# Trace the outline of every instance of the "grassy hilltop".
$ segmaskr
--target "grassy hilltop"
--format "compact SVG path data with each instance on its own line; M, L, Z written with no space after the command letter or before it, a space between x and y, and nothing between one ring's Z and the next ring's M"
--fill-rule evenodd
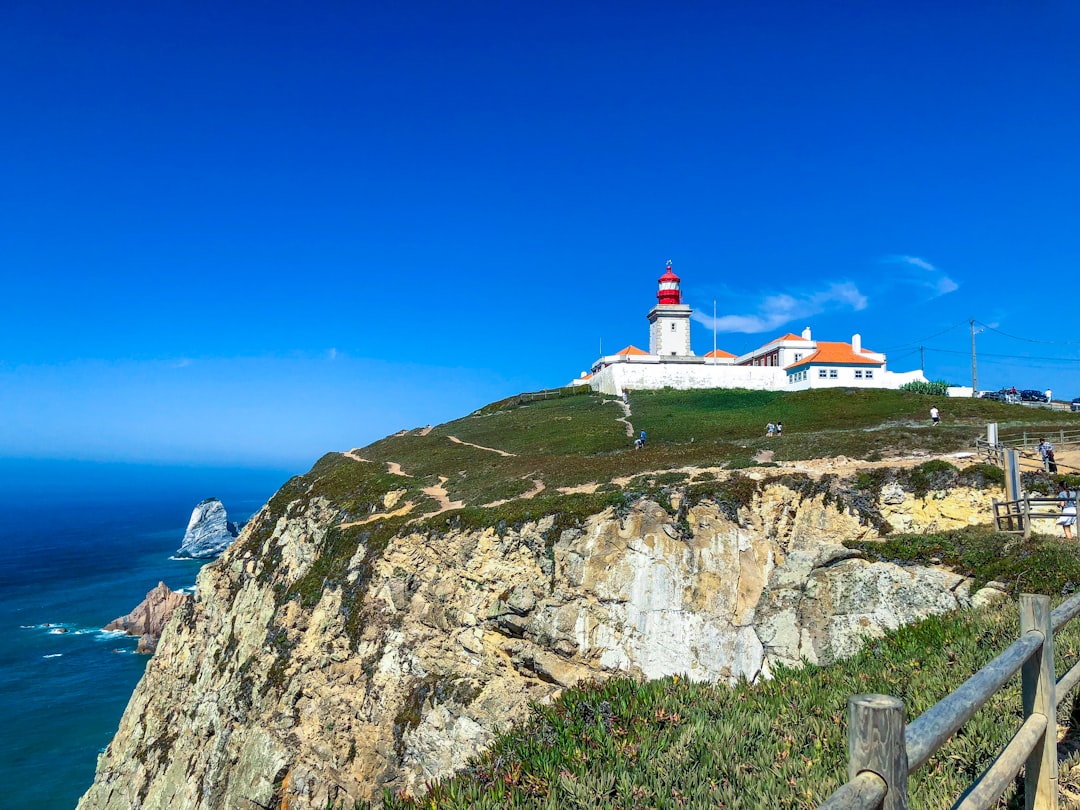
M346 454L327 454L307 475L291 480L270 506L280 511L290 499L323 496L343 508L350 525L332 538L346 562L359 540L376 547L407 525L434 532L455 526L497 526L555 513L563 523L642 495L662 496L667 489L740 478L726 471L837 456L868 462L971 451L988 422L997 422L1002 433L1051 431L1080 427L1080 414L1026 408L992 401L943 399L894 391L836 389L795 393L720 390L632 392L628 417L619 402L590 393L543 400L516 396L435 428L406 431ZM903 698L911 720L954 688L1009 644L1018 631L1015 605L929 619L880 641L854 658L828 668L782 669L767 683L729 687L669 678L643 684L621 678L568 690L553 706L537 707L530 722L501 736L488 753L457 776L434 785L425 797L384 796L384 808L813 808L846 779L845 702L853 692L884 692ZM1080 554L1055 538L1036 536L1028 543L978 528L918 537L891 537L887 544L862 544L870 552L892 560L941 561L978 578L1006 577L1019 589L1059 594L1080 580ZM1017 687L1000 695L912 779L913 807L948 807L1019 726ZM1061 672L1080 655L1080 631L1059 634L1058 663ZM335 558L328 554L301 594L335 579ZM929 460L914 475L956 474L945 462ZM634 451L628 427L649 432L647 449ZM782 439L764 437L764 425L777 419L785 424ZM931 428L928 415L932 403L941 408L942 424ZM1065 701L1058 722L1068 726L1073 708ZM1063 786L1077 781L1067 762L1062 769ZM864 484L881 484L880 472L862 476ZM762 450L773 450L772 461L755 462ZM1015 792L1002 806L1023 806Z
M518 506L535 515L573 496L558 490L596 485L598 491L622 489L626 484L612 484L638 475L662 473L666 484L692 478L694 471L678 472L683 468L741 469L757 465L753 458L762 450L773 450L773 463L838 456L872 461L898 456L943 454L974 449L974 439L985 434L986 423L998 421L1001 431L1080 428L1080 414L1028 408L980 399L944 399L896 391L837 389L792 393L719 389L691 391L643 391L630 394L630 415L625 418L619 401L590 393L544 400L530 400L526 394L489 405L468 416L430 429L401 432L355 451L369 461L397 464L409 477L391 475L373 465L355 465L337 453L326 456L314 472L325 473L338 466L349 468L348 477L375 478L373 490L406 488L408 497L426 498L422 491L443 479L449 501L462 501L466 509L477 510L490 503L517 499L543 485L543 491ZM783 438L766 439L764 427L770 420L784 423ZM644 451L633 451L631 434L647 430L649 443ZM933 403L942 410L942 424L931 428L928 412ZM502 517L488 508L493 524Z

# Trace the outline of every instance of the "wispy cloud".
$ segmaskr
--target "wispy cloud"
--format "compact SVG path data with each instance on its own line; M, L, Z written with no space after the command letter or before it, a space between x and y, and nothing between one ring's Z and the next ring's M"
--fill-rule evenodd
M191 365L193 361L189 358L179 358L179 359L171 363L171 368L178 369L187 367Z
M959 285L932 263L918 256L906 255L891 255L883 258L879 261L886 264L896 264L917 269L924 272L912 272L904 274L898 281L912 283L925 288L932 292L931 298L947 294L958 289Z
M692 312L692 318L706 326L719 332L758 333L771 331L796 319L802 319L834 309L849 309L856 312L866 308L868 300L853 283L849 282L831 283L826 288L801 294L767 295L760 303L753 314L739 315L726 315L715 318L699 309Z
M936 271L937 269L933 264L919 257L907 255L897 255L887 257L882 261L893 263L905 263L930 271Z
M746 293L727 292L724 296L727 311L742 309L742 314L727 314L714 318L701 307L696 307L692 314L694 320L717 332L754 334L773 331L790 323L804 320L813 316L845 311L858 312L869 307L871 297L877 301L894 301L901 288L915 288L926 291L920 295L924 299L935 298L957 290L960 285L927 259L913 255L891 255L880 258L878 263L896 265L889 273L871 273L861 287L850 281L839 281L823 283L815 289L805 289L782 294L766 293L756 297ZM909 294L907 298L919 300L920 294Z
M338 352L336 348L330 348L327 352L326 356L328 360L333 361L338 357Z

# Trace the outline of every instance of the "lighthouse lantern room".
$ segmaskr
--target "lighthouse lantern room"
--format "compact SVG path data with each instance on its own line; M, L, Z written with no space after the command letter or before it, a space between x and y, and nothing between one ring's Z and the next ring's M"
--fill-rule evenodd
M691 308L681 303L680 279L672 270L672 262L668 261L665 272L658 280L657 304L647 315L650 325L650 354L668 357L673 356L693 356L690 346L690 322Z

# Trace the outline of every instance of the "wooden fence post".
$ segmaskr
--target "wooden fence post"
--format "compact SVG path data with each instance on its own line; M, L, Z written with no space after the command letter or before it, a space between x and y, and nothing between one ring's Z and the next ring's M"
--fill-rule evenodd
M1022 594L1020 598L1021 634L1037 632L1043 635L1041 649L1022 666L1022 694L1025 719L1034 713L1044 714L1047 721L1043 736L1027 760L1025 776L1025 807L1029 810L1058 810L1058 781L1056 725L1056 708L1053 631L1051 619L1050 597L1043 595Z
M1031 521L1030 514L1031 510L1030 503L1030 496L1025 493L1023 502L1024 504L1023 531L1023 538L1027 540L1030 536L1031 530Z
M891 696L876 694L861 694L848 697L849 718L848 733L848 777L851 781L861 772L872 771L882 778L888 787L882 806L882 810L907 810L909 806L907 789L908 767L905 737L904 705L902 701Z

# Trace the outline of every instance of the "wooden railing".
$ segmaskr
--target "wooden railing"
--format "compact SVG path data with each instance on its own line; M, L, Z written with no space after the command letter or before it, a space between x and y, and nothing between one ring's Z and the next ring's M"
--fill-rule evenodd
M903 702L887 695L853 695L848 702L848 781L829 797L818 810L906 810L908 804L908 778L1020 670L1024 723L990 766L953 805L953 810L984 810L994 805L1020 772L1025 768L1025 807L1040 810L1058 809L1056 707L1080 680L1080 662L1055 682L1053 633L1080 613L1080 594L1069 599L1051 613L1049 597L1025 594L1020 597L1020 638L957 689L911 723L905 725Z
M1080 430L1068 430L1060 428L1035 431L1024 431L1011 435L999 435L997 445L1002 448L1011 448L1035 451L1041 438L1045 438L1059 445L1075 444L1080 443ZM976 445L981 449L989 445L985 438L977 438Z
M1054 497L1036 497L1026 496L1017 500L1005 501L992 500L995 530L1004 533L1022 533L1025 539L1030 536L1032 519L1058 519L1062 514L1060 507L1061 499Z

